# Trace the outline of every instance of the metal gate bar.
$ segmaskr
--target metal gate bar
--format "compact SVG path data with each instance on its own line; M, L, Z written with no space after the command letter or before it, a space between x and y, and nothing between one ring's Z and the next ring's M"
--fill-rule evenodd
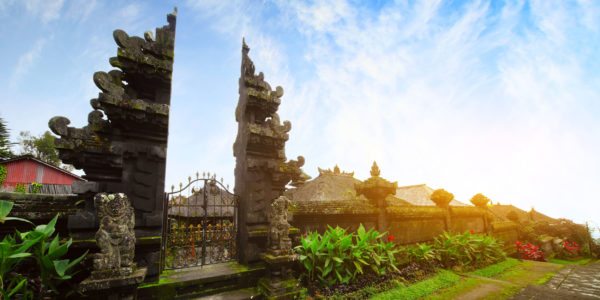
M236 243L237 231L237 197L220 181L214 176L204 174L201 178L197 172L195 180L189 177L187 186L180 183L178 191L173 185L170 193L166 193L165 225L164 229L163 264L163 269L176 269L225 262L237 259L237 247Z

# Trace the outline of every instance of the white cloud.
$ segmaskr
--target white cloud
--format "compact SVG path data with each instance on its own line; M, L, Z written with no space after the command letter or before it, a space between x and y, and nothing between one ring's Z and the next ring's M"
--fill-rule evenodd
M79 21L79 22L83 22L87 20L91 13L97 8L98 4L97 0L87 0L85 1L78 1L70 2L70 5L67 11L67 15L72 18Z
M60 16L60 12L64 4L64 0L23 0L26 10L30 13L40 18L43 23L49 22L59 18Z
M472 1L460 6L453 2L427 1L387 3L377 11L358 7L351 1L331 1L295 2L274 1L280 15L264 18L260 11L274 3L266 2L250 7L247 3L203 2L188 2L220 32L236 37L245 34L250 44L257 69L264 70L267 81L286 88L279 114L294 123L287 149L289 158L299 153L306 155L306 171L314 175L317 166L329 167L338 162L343 169L355 169L359 178L367 177L372 160L378 160L384 176L403 184L426 183L451 190L463 201L479 191L502 203L513 203L526 209L532 206L553 216L565 216L581 221L600 217L589 209L573 209L571 199L577 199L580 206L600 210L589 198L596 181L600 179L600 161L594 153L600 152L600 127L596 117L585 105L600 97L599 76L586 71L587 61L598 54L594 44L586 40L589 32L597 32L598 3L584 0L557 8L544 1L506 1L498 7L489 1ZM272 18L279 18L295 38L301 38L302 57L288 57L284 39L264 34L273 23ZM304 59L303 64L315 71L301 79L286 61L290 59Z
M10 79L9 87L13 88L16 87L20 82L23 77L27 75L27 74L35 64L39 58L42 51L46 43L46 38L41 38L36 41L31 49L18 58L16 66Z

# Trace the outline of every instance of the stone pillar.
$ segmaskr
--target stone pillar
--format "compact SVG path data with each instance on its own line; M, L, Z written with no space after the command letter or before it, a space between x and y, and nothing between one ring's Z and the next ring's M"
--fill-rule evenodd
M93 111L88 114L88 124L82 128L69 127L70 120L64 117L54 117L49 122L49 126L54 133L60 136L55 142L61 161L84 171L86 181L73 184L73 192L86 199L85 209L69 217L68 226L74 239L90 239L89 234L98 227L99 221L96 217L93 198L96 193L127 193L134 209L136 228L146 237L151 237L152 243L145 243L138 258L140 263L148 266L149 275L157 275L159 268L160 246L163 211L164 189L167 149L172 72L173 68L176 16L176 10L167 16L168 24L155 30L155 34L146 31L143 38L132 36L121 30L114 30L113 36L118 48L116 57L110 58L110 64L116 68L108 72L96 72L93 77L94 82L100 90L98 97L90 101Z
M363 195L378 207L378 231L383 232L388 231L387 216L386 206L387 208L386 198L391 195L395 195L397 187L397 182L392 182L380 177L380 170L375 161L371 168L371 177L363 182L356 184L355 188L358 195Z
M438 189L433 192L430 198L437 206L445 210L444 212L445 214L444 220L445 226L445 230L449 232L452 227L452 221L450 207L450 203L454 198L454 194L450 193L443 189Z
M471 203L481 210L483 213L484 228L486 233L490 233L491 232L491 228L490 224L491 216L488 207L488 203L490 203L490 199L485 196L482 194L477 194L470 199Z
M260 291L266 299L296 299L305 290L300 286L300 282L292 275L291 270L294 264L298 259L298 255L293 252L291 239L289 236L290 225L288 221L288 210L291 200L284 196L280 196L272 202L269 208L269 212L268 216L269 222L268 245L267 251L261 254L261 258L266 262L267 268L267 276L260 279L258 285Z
M238 133L233 147L233 151L236 158L235 177L235 194L239 196L238 244L240 260L243 264L260 260L260 253L266 251L268 224L267 214L268 208L272 201L283 194L288 183L294 186L298 186L311 178L300 169L304 163L304 159L301 155L295 160L286 161L285 144L289 137L288 133L291 129L291 123L287 121L281 122L277 111L283 95L283 88L277 86L274 91L269 83L265 81L263 73L256 74L254 64L248 55L250 49L243 40L242 53L241 75L239 81L239 100L236 110L235 116L238 123Z

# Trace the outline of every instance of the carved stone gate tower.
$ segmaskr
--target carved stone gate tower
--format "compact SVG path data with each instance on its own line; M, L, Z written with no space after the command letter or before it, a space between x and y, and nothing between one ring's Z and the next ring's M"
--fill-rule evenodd
M268 226L268 209L273 200L282 195L288 183L295 186L300 185L310 178L299 169L304 163L304 159L301 155L295 160L286 161L285 144L289 137L288 133L291 129L291 123L287 121L281 122L277 112L284 90L279 86L272 90L271 86L264 79L263 73L255 74L255 67L248 55L250 49L243 40L242 53L241 75L239 81L239 100L236 110L235 116L238 123L238 133L233 149L236 158L235 179L235 193L239 198L239 227L238 242L240 261L246 263L259 260L259 253L266 251Z
M88 114L88 124L82 128L69 127L70 121L64 117L54 117L49 122L49 126L54 133L60 136L56 141L60 159L64 162L84 171L87 182L75 183L72 190L86 199L86 208L69 217L68 227L75 239L89 239L95 234L98 224L93 198L96 193L126 193L135 211L135 228L137 240L145 242L136 247L136 259L140 265L148 267L148 275L156 275L159 269L164 189L172 73L173 69L176 20L176 11L166 17L169 24L156 29L156 33L146 32L143 38L129 35L121 30L114 30L113 37L118 46L117 56L110 58L110 64L117 69L106 72L96 72L92 79L101 91L97 98L90 100L93 111Z

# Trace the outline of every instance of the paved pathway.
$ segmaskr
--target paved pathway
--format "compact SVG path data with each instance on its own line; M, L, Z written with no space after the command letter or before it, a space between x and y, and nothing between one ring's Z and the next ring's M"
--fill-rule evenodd
M600 299L600 262L596 262L591 264L583 266L573 266L565 268L556 275L546 284L542 286L529 286L511 299L517 300L532 299L541 299L545 300L556 299Z

